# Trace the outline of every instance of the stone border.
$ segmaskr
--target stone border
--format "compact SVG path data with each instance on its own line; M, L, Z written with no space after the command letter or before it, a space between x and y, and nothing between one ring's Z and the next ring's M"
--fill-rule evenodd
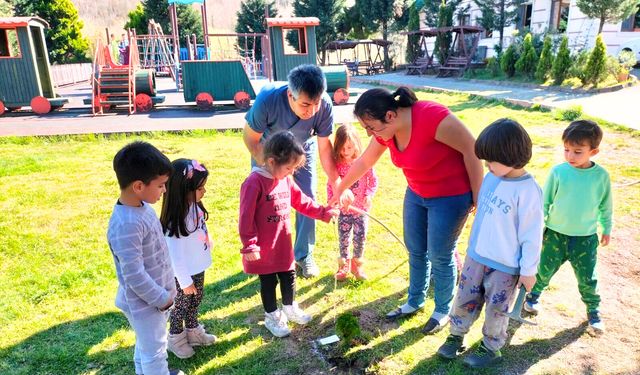
M588 89L588 90L580 88L573 89L565 86L548 86L523 82L505 81L485 80L481 79L465 78L462 77L458 79L468 82L490 84L498 86L525 87L566 93L583 94L595 94L613 92L621 90L627 87L633 86L637 84L638 80L635 76L630 74L630 78L628 81L604 88Z

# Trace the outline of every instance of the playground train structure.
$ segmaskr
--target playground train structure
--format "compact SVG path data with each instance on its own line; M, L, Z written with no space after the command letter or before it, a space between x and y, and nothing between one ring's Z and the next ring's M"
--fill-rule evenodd
M180 57L176 18L172 16L173 35L164 35L158 25L150 22L148 35L138 35L130 31L127 49L120 61L113 57L108 43L96 41L91 78L92 96L83 100L95 116L114 109L127 110L129 114L149 111L157 104L164 102L164 96L158 95L156 87L156 74L166 74L175 80L177 90L182 90L185 103L195 102L200 109L210 109L217 104L232 104L241 109L247 109L256 95L257 88L266 81L283 82L292 68L301 64L317 64L315 28L320 23L316 17L267 18L267 32L260 34L208 34L205 26L204 48L198 48L195 39L187 41L187 56ZM0 18L0 115L28 106L37 114L45 114L64 106L69 100L58 95L53 81L44 34L48 22L36 17ZM345 104L349 98L349 75L346 66L322 66L327 80L327 91L337 105ZM232 39L233 52L225 53L210 42L221 38ZM175 3L170 0L170 15L175 16ZM256 56L257 45L261 46L262 56ZM261 71L260 80L256 72Z

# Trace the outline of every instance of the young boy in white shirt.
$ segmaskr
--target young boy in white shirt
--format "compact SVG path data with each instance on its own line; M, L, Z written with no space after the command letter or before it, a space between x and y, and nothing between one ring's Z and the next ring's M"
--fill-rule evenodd
M482 131L475 144L475 152L479 159L483 159L490 172L486 174L480 190L476 215L472 228L466 257L453 306L450 315L450 334L436 354L447 359L453 359L464 350L463 338L480 314L482 306L486 303L482 342L477 351L464 358L464 363L474 368L483 368L499 362L502 358L500 350L506 343L509 318L497 313L507 311L517 289L521 284L529 292L535 283L541 247L543 223L541 190L535 180L524 168L532 156L532 143L525 129L515 121L508 119L500 119L491 124Z

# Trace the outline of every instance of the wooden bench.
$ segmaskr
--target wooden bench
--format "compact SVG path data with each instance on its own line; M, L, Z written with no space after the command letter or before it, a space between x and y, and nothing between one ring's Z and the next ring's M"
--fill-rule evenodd
M370 64L368 61L346 61L344 62L351 76L354 76L362 74L369 74L368 71Z
M429 68L433 68L432 58L426 57L422 57L415 60L413 64L407 66L407 70L406 75L412 75L416 74L421 75L426 73Z
M377 62L379 63L374 63L367 67L366 70L366 71L368 75L377 74L381 72L384 72L384 66L382 62Z

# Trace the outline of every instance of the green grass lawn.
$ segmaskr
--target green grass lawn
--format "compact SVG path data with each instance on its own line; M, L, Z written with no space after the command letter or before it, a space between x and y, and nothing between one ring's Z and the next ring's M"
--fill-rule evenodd
M44 138L0 138L0 286L0 374L132 374L134 335L123 315L113 306L117 283L112 259L106 243L106 226L119 191L112 168L112 156L126 143L139 139L151 142L173 159L180 157L196 158L211 171L204 202L210 213L208 226L213 243L213 266L206 272L205 295L201 310L201 322L221 340L212 347L198 348L196 356L186 361L170 355L170 365L190 373L281 374L316 373L466 373L460 362L443 362L434 355L448 332L426 337L419 332L433 308L431 292L424 312L400 323L385 322L382 315L404 301L408 279L405 250L377 224L371 221L366 254L366 269L371 279L365 283L347 282L336 285L333 278L338 253L336 229L331 225L318 222L316 256L323 274L314 280L298 279L297 301L315 318L307 327L294 329L292 337L275 340L261 324L263 316L256 277L243 275L237 231L239 187L249 171L249 158L240 133L197 131L178 134L150 133L127 136L87 136ZM548 113L521 110L498 102L465 96L422 93L421 97L447 104L477 135L482 128L499 117L512 117L526 126L536 147L529 170L542 185L550 167L562 161L560 134L567 123L559 123ZM610 171L614 184L640 179L638 135L610 128L606 129L603 151L596 159ZM375 169L381 181L371 212L400 236L402 232L401 217L405 180L385 154ZM502 373L524 370L549 357L547 350L560 351L556 341L535 340L535 330L521 328L516 333L524 343L505 351L505 362L500 368ZM349 310L357 316L370 342L348 350L316 347L313 340L333 334L336 315ZM616 218L634 222L640 202L638 184L624 189L625 198L615 200ZM479 322L468 337L469 344L477 344L481 334ZM322 175L318 189L321 202L326 200L325 179ZM470 220L460 240L460 250L464 252Z

